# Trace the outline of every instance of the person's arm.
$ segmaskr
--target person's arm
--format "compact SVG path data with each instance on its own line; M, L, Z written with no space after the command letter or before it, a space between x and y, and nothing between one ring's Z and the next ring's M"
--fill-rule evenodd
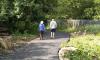
M50 22L50 30L52 26L52 22Z
M55 21L56 29L57 27L57 22Z
M43 28L45 32L45 25L43 23Z

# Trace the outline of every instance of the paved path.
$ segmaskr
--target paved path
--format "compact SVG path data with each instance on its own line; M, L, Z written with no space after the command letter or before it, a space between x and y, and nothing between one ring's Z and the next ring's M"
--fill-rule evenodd
M29 42L28 43L27 45L19 49L17 49L15 53L8 55L8 57L4 57L0 58L0 60L59 60L58 57L58 53L57 55L59 48L59 44L60 46L61 41L66 40L68 39L68 35L65 33L58 33L56 34L56 38L54 39L50 39L50 34L48 33L46 33L46 36L44 40L39 40L39 38L36 38L36 39Z

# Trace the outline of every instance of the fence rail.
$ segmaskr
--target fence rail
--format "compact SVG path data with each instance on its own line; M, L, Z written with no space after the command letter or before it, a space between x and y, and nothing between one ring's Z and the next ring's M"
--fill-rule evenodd
M65 27L71 27L76 28L80 26L88 25L93 24L100 24L100 20L57 20L58 24L59 25L63 27L67 26Z

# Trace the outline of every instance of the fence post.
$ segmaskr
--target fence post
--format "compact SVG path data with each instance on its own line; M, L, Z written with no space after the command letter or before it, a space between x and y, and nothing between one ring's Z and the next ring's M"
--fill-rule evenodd
M68 38L69 38L67 42L69 42L71 37L70 31L68 34Z

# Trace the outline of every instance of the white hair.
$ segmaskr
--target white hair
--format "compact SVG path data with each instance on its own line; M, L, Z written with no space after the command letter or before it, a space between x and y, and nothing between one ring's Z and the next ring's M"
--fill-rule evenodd
M41 21L40 24L43 24L45 22Z
M54 21L54 19L51 20Z

